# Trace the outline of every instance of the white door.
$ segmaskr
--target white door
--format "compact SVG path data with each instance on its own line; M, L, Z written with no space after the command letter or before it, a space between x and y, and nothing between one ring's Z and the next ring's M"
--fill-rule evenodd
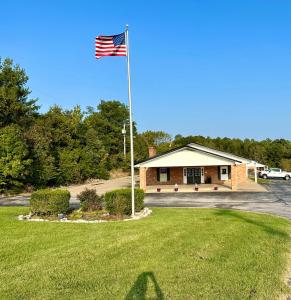
M187 168L183 168L183 184L187 184Z
M221 180L227 180L229 179L228 172L228 168L227 166L223 166L221 167L220 168L220 174Z
M204 167L201 167L201 183L205 183L204 176Z

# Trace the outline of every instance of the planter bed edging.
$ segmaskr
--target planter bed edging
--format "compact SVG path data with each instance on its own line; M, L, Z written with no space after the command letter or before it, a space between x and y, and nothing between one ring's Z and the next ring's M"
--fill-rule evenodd
M152 212L153 211L146 207L142 211L135 213L135 214L134 218L130 217L124 219L116 220L85 220L81 219L75 220L68 220L67 218L63 218L59 220L51 220L39 218L34 218L33 219L31 215L19 215L18 218L19 221L23 221L40 222L53 222L72 223L102 223L107 222L126 221L138 220L149 216Z

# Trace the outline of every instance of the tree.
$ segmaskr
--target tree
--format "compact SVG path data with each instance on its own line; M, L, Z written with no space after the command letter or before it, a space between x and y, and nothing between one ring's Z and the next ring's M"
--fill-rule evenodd
M105 150L110 157L109 169L122 167L124 163L123 154L123 137L121 131L123 127L123 124L126 124L127 138L127 149L129 149L129 114L128 107L124 104L120 102L115 100L107 101L102 100L100 104L97 107L98 110L92 112L92 107L87 111L87 115L84 121L85 125L89 128L92 128L96 131L100 141L102 141ZM133 128L134 136L136 136L137 132L135 124L133 124Z
M161 145L161 144L170 143L172 139L170 134L167 133L162 131L146 131L141 134L145 140L148 146L153 146L157 147Z
M29 168L32 161L28 158L29 153L28 148L22 133L21 128L17 125L13 124L0 129L0 189L3 193L4 190L12 189L16 187L21 187L25 181L26 178L29 173Z
M39 107L35 104L37 100L34 99L28 100L28 96L30 92L26 85L28 78L24 70L17 65L13 65L13 61L10 59L6 59L2 62L0 58L0 128L12 124L17 124L21 126L26 126L31 122L37 111Z
M108 171L109 169L109 156L106 151L104 146L100 140L97 132L93 128L89 128L86 132L85 137L85 141L84 145L82 149L80 162L82 173L82 179L91 178L101 178L108 179L109 175Z
M58 176L57 156L56 153L57 151L52 148L53 136L53 132L49 126L46 126L45 122L42 118L38 118L35 124L34 124L26 131L25 135L30 151L30 156L32 160L30 176L28 179L29 182L36 186L41 186L52 185L56 184Z
M164 152L169 150L171 147L172 138L171 135L163 131L146 131L141 134L141 136L144 140L147 146L148 147L153 146L156 148L158 153Z
M291 170L291 159L282 159L281 162L280 167L284 170L286 170L290 172Z

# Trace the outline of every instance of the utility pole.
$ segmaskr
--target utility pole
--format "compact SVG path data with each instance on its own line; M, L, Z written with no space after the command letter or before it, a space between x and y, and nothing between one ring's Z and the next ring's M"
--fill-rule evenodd
M123 145L124 143L123 147L124 145L123 149L124 155L124 160L126 160L126 133L125 124L124 122L122 131L123 137Z

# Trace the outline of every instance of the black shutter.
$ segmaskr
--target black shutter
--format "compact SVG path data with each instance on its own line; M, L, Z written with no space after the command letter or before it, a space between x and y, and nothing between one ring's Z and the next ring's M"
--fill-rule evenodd
M170 181L170 168L167 168L167 181Z
M155 169L157 170L157 181L160 182L160 169L159 168Z
M231 179L231 166L228 166L228 178Z
M221 180L221 176L220 167L219 165L217 169L218 173L218 180Z

